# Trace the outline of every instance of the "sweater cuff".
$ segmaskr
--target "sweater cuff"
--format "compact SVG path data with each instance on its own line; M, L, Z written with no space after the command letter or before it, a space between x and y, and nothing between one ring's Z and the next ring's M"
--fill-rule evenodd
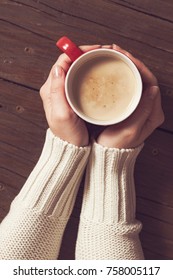
M106 148L94 142L89 162L87 168L83 202L81 216L82 219L86 219L91 222L112 224L115 223L133 223L135 218L136 204L134 180L134 167L136 159L143 146L143 145L133 149L126 149Z
M18 195L14 200L11 207L20 208L20 207L33 209L35 211L41 212L46 215L51 215L59 217L68 218L71 213L76 197L81 178L90 152L90 147L79 147L62 140L54 135L49 128L47 131L46 138L42 153L35 167Z

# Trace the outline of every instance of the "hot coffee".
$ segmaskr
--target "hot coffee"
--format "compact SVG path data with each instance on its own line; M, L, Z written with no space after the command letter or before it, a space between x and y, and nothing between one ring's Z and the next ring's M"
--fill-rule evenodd
M113 56L104 56L102 57L96 57L89 60L82 65L77 70L75 74L75 78L71 84L73 88L73 102L78 111L87 116L95 120L104 121L115 120L122 116L123 112L127 111L133 100L134 95L137 89L136 84L136 79L130 67L121 59L117 57Z

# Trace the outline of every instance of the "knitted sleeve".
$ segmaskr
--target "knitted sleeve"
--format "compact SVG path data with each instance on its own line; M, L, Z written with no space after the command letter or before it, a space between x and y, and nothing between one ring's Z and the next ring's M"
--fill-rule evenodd
M142 259L144 258L139 238L139 233L141 229L141 223L135 219L135 193L134 178L133 176L135 160L142 147L142 146L135 149L122 149L106 148L96 143L94 143L87 169L84 192L76 248L76 259L94 259L98 260L109 259Z
M0 259L55 259L58 257L62 236L73 207L80 182L90 151L90 147L77 147L62 140L54 136L48 129L44 146L40 159L23 187L18 195L12 202L9 212L0 225Z

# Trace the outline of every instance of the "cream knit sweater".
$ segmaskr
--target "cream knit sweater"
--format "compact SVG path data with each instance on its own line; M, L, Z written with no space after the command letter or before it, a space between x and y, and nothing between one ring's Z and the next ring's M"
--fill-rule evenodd
M73 208L78 190L87 163L88 161L85 183L85 187L76 247L76 259L143 259L143 254L138 235L141 229L141 223L135 220L135 191L133 175L135 161L141 147L134 149L123 150L105 148L95 143L91 147L77 147L62 140L54 136L50 130L48 129L44 146L40 159L23 187L17 197L13 201L9 213L2 222L0 226L0 259L57 259L64 230Z

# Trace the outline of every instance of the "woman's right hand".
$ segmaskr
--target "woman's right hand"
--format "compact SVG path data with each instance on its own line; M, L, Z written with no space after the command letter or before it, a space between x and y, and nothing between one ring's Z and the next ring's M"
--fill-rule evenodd
M63 140L73 144L77 146L87 146L89 143L89 137L87 128L84 121L77 116L71 108L68 103L65 94L65 90L64 86L65 82L65 76L71 64L71 60L69 58L66 54L61 54L51 70L47 80L41 88L40 93L42 99L47 121L50 128L53 134L57 136ZM81 49L85 52L100 47L97 45L92 46L82 46Z

